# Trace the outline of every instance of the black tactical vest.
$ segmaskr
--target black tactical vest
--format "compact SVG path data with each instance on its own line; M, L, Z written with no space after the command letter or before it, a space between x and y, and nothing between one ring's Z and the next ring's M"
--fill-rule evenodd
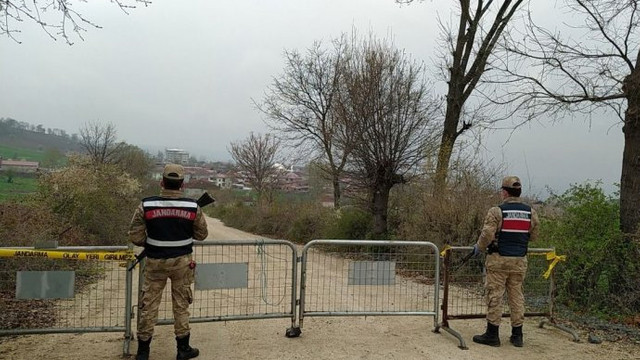
M530 206L522 203L504 203L499 206L502 212L502 227L498 234L498 251L501 256L525 256L528 248L528 241L530 236L531 220L532 214Z
M142 199L142 204L144 212L144 219L146 224L147 238L145 247L148 258L172 258L192 253L193 231L193 226L197 211L197 205L194 199L186 198L168 198L157 196Z

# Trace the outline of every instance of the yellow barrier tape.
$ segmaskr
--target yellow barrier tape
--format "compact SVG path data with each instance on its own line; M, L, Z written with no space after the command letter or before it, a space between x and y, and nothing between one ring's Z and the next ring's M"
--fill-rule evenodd
M61 259L86 260L117 261L127 261L136 259L133 252L69 252L59 251L37 250L13 249L0 249L0 257L27 257L38 258Z
M451 246L447 245L445 245L443 249L440 253L440 256L443 257L447 254L445 253L451 249Z
M560 261L566 261L566 255L556 255L555 251L551 251L551 252L546 253L546 259L549 261L553 260L552 261L549 265L548 269L547 270L543 275L544 279L548 279L553 269L557 264Z

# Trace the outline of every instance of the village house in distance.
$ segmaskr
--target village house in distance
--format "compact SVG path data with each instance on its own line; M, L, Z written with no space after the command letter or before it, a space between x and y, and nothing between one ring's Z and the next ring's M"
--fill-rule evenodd
M245 173L229 168L217 168L212 169L199 166L190 163L192 159L188 151L183 149L171 148L167 148L164 152L162 161L157 162L152 174L154 180L161 180L164 166L167 163L175 163L183 165L185 170L185 183L190 184L189 188L198 188L198 184L205 185L214 185L222 189L233 189L251 191L249 178ZM286 167L280 164L275 164L280 170L276 188L284 192L296 192L303 193L309 191L308 176L303 169L294 166Z
M7 171L11 170L17 173L34 173L38 172L39 168L39 162L34 161L16 160L8 159L4 159L0 156L0 171Z

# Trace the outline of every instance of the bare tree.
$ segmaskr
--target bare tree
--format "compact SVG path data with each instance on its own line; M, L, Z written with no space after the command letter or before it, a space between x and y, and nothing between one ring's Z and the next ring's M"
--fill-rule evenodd
M435 148L434 134L440 133L431 128L431 111L427 103L428 91L423 75L423 67L412 61L403 52L384 42L371 38L360 45L354 52L345 72L345 98L341 100L341 106L346 116L350 118L349 129L356 139L349 168L359 184L366 189L371 211L374 217L373 236L379 238L387 236L387 224L389 193L393 186L406 181L405 175L417 168L421 161L429 155L430 144Z
M472 119L463 120L465 105L475 91L488 67L491 56L506 27L525 0L504 0L500 1L486 0L476 0L475 4L470 0L459 0L458 28L453 28L441 23L444 43L447 52L443 51L443 66L446 67L445 75L448 85L444 123L437 160L434 184L434 194L441 194L446 187L449 167L455 143L459 136L474 125ZM414 0L398 0L399 3L410 3Z
M231 143L229 151L239 170L245 173L252 188L257 192L259 203L263 201L270 202L272 199L272 192L277 182L280 169L276 168L276 159L280 145L280 141L270 134L263 134L265 135L251 133L249 137L242 141Z
M345 122L338 115L335 106L340 88L341 72L346 56L345 35L342 38L334 41L332 50L324 50L321 42L315 42L304 55L295 51L285 51L286 66L282 75L274 80L261 104L256 106L269 117L271 128L277 131L297 149L306 143L312 143L311 150L327 167L321 167L331 180L334 194L334 207L339 209L341 196L340 178L352 147L351 138L346 131ZM340 138L340 146L336 145Z
M117 133L115 125L112 123L89 122L84 124L80 131L80 137L79 142L81 146L86 152L93 165L98 166L108 164L117 166L123 171L142 182L148 177L153 166L153 162L150 155L135 145L127 144L126 142L117 140Z
M567 6L572 19L576 19L576 25L569 24L563 33L550 31L536 24L530 14L523 40L510 39L505 48L507 52L504 58L509 58L502 65L493 80L501 84L514 84L518 86L509 88L495 101L501 104L513 104L512 111L522 111L526 115L524 121L544 114L559 119L566 115L583 114L588 120L594 111L607 110L616 114L623 123L624 143L620 189L620 206L621 230L627 234L637 234L640 218L640 127L640 72L639 65L640 38L638 0L567 0ZM576 34L577 39L573 39L569 34Z
M5 35L19 43L15 35L22 31L18 28L24 23L34 23L42 28L45 33L54 40L61 36L69 45L74 44L70 37L72 34L84 41L82 33L87 31L86 27L97 28L102 28L83 15L76 5L85 1L59 0L0 0L0 35ZM110 0L126 13L138 4L149 5L152 0Z
M80 144L88 154L94 164L104 164L115 163L118 158L120 150L125 144L117 141L117 132L114 123L102 123L95 121L95 122L86 122L80 130Z

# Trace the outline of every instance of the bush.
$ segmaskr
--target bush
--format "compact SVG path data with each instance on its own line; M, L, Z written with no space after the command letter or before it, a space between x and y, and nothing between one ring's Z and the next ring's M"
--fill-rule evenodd
M393 194L393 203L389 216L390 222L396 230L394 237L403 240L428 241L433 243L440 247L446 244L464 246L475 243L482 227L487 211L493 206L498 205L501 201L498 195L494 190L471 186L462 186L439 196L433 196L431 190L424 184L410 184L398 188Z
M34 246L38 243L52 241L58 241L58 245L62 246L83 245L83 241L91 239L91 235L84 232L77 226L56 215L45 204L34 201L27 199L8 201L0 204L0 239L2 239L3 246L20 247L30 247Z
M244 231L274 238L285 239L299 243L305 243L314 238L323 237L321 232L333 211L308 202L283 202L277 201L270 205L263 207L249 206L240 201L224 205L218 205L210 211L211 216L218 217L227 226L233 227Z
M319 205L309 204L304 205L302 204L296 207L296 216L293 220L285 237L293 242L305 244L312 240L317 239L325 238L326 236L323 231L332 220L334 211L332 209L323 207Z
M69 166L43 175L39 180L38 201L50 209L53 213L96 237L96 243L82 245L122 245L127 243L126 235L133 212L139 201L138 196L140 189L139 183L114 165L103 164L99 165L92 164L84 157L72 157L69 162Z
M335 212L332 221L328 222L322 232L323 238L330 239L357 240L358 239L368 239L371 229L373 219L371 214L358 208L349 206L350 207L344 207Z
M544 217L541 228L541 235L549 244L556 247L558 253L567 255L568 260L556 269L558 299L575 310L587 310L591 312L609 315L637 311L640 304L637 281L633 280L638 271L636 263L636 255L633 243L624 239L619 229L619 200L605 195L599 184L586 184L574 185L562 195L551 198L550 202L555 205L555 215Z
M247 206L240 202L235 202L235 203L219 206L215 206L211 211L213 216L217 217L227 226L245 231L249 231L256 226L252 224L257 214L256 207Z
M483 187L470 180L456 182L456 188L449 193L435 198L426 184L414 183L394 188L389 206L389 230L391 239L426 241L430 241L439 246L444 244L461 245L469 245L477 238L487 211L490 207L499 204L500 200L495 189ZM306 243L310 239L371 239L372 216L369 212L354 206L344 206L338 210L322 207L308 197L300 196L280 197L273 204L264 207L248 206L245 201L237 200L217 203L209 212L212 216L220 218L226 225L249 232Z

